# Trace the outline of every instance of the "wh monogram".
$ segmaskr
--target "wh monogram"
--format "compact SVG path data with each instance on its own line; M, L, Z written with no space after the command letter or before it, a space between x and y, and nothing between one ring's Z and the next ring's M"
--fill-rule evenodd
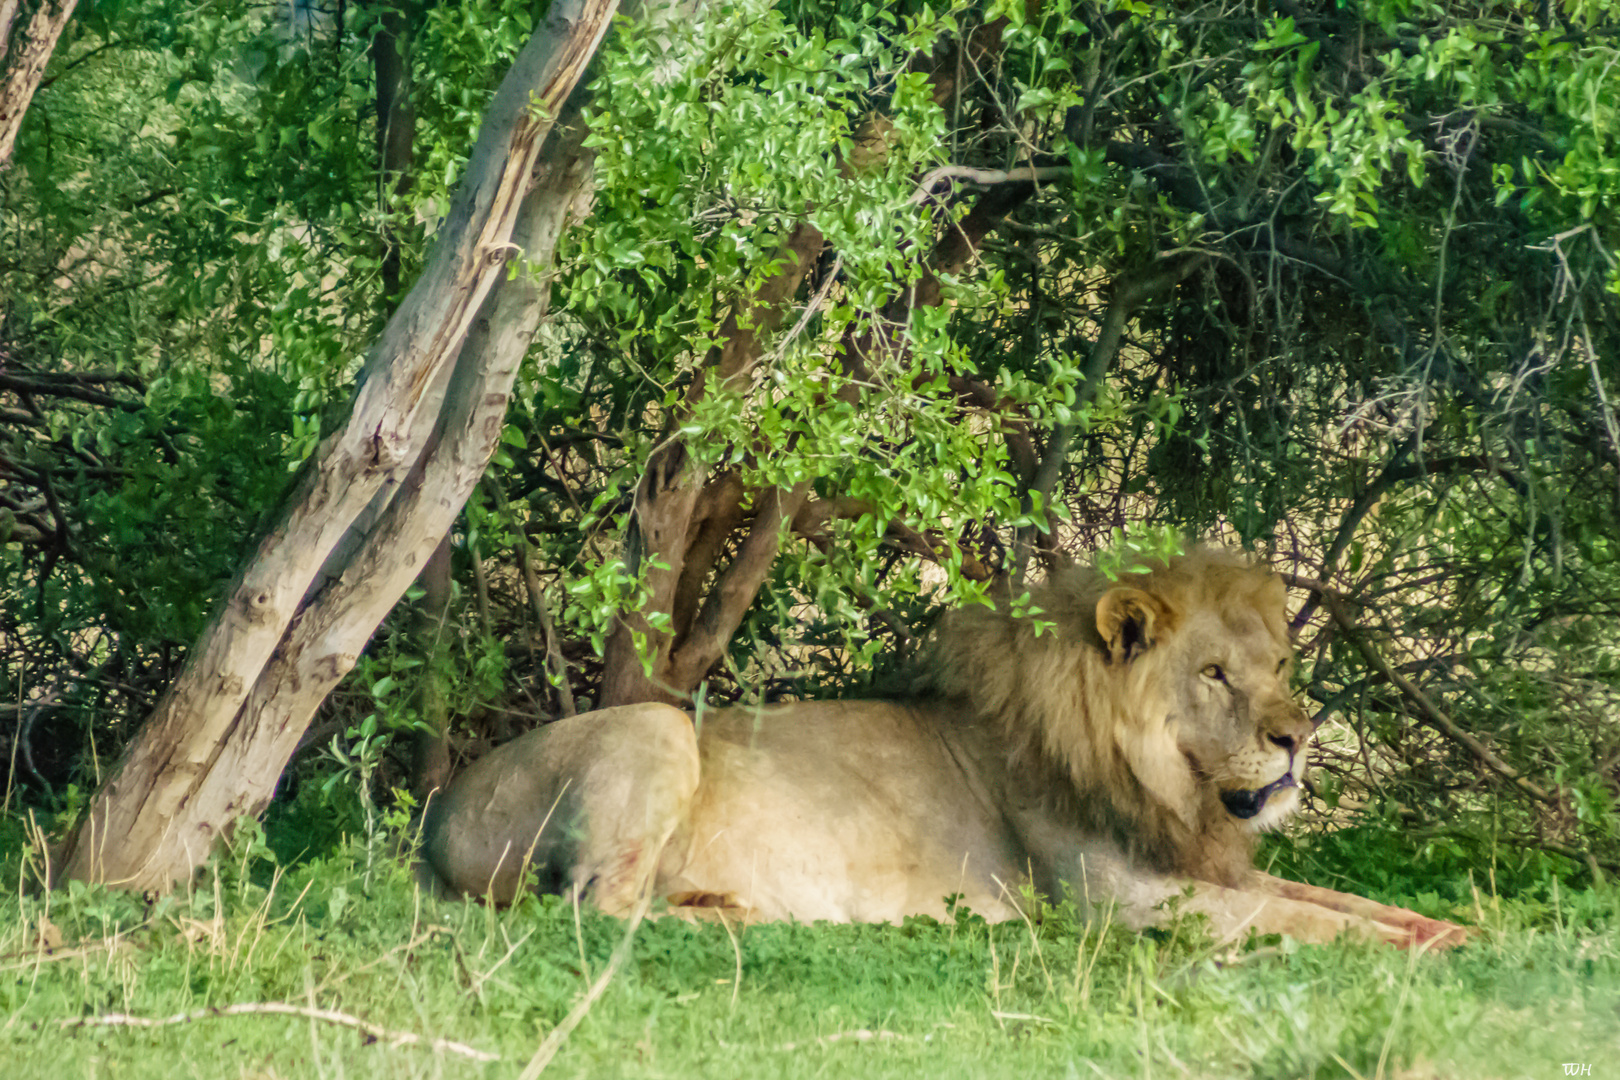
M1562 1063L1564 1076L1573 1076L1590 1075L1590 1064L1572 1063Z

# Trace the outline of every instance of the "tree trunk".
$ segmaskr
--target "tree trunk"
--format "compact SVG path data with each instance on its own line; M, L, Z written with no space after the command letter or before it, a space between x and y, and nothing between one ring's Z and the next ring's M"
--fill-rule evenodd
M7 61L3 80L0 84L0 170L9 167L22 120L41 81L48 61L76 5L77 0L42 0L23 35L12 42L12 30L18 10L17 0L0 0L0 62ZM12 45L17 49L12 56Z
M379 176L379 206L384 216L380 270L386 302L393 303L401 287L401 251L393 217L401 208L401 203L412 183L411 167L415 126L412 86L411 46L417 19L416 4L403 5L382 11L371 48L374 73L377 122L376 147Z
M353 665L370 634L424 565L483 472L501 430L512 379L544 311L544 289L531 273L506 280L508 262L520 252L531 269L549 267L567 213L588 173L577 132L552 127L618 7L617 0L556 0L545 23L515 60L490 108L454 204L423 275L390 321L363 370L346 426L324 442L296 485L279 522L257 546L178 678L136 737L66 847L62 876L162 891L188 875L238 815L261 811L317 705Z
M412 91L411 46L418 14L415 3L383 9L369 49L373 65L376 113L376 153L378 176L378 207L383 217L380 232L380 273L383 285L382 300L386 311L397 301L401 284L401 244L396 225L413 181L411 170L415 124ZM430 659L442 647L453 591L451 542L448 533L431 555L418 580L423 590L420 614L411 629L418 650L427 661L417 703L423 728L414 733L411 790L421 802L450 780L451 766L448 737L449 705L443 672Z
M412 769L412 790L419 802L425 802L432 792L445 786L450 779L451 767L448 738L449 708L444 678L431 662L431 655L442 647L453 590L451 546L448 533L431 555L419 579L423 592L420 612L413 634L424 656L428 657L419 697L419 709L424 728L415 733Z

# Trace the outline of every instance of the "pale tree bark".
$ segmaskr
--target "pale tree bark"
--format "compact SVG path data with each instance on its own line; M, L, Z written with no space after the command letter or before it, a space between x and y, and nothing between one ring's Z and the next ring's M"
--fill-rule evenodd
M535 274L550 265L563 224L589 171L576 126L554 131L554 122L606 31L618 0L558 0L497 91L434 253L366 363L348 420L321 448L296 484L281 518L250 557L180 675L139 732L66 848L62 876L163 891L191 872L238 815L260 811L318 704L352 666L370 635L424 565L481 475L499 436L515 371L543 315L545 291ZM508 265L520 255L528 271L507 281Z
M378 206L384 218L380 233L380 270L383 304L390 308L397 299L401 287L402 244L395 228L414 179L411 168L414 147L415 117L412 101L412 41L419 13L418 5L403 2L381 11L371 44L376 112L375 144L377 164ZM410 788L420 801L449 781L451 770L448 739L449 703L442 671L432 664L426 665L417 701L422 729L415 732ZM411 630L421 654L429 657L443 647L453 590L451 541L447 533L428 560L417 582L423 590L419 614Z
M0 0L0 64L4 64L4 77L0 84L0 170L9 167L22 121L42 78L49 59L76 6L77 0L41 0L23 34L14 40L12 33L19 8L18 0Z

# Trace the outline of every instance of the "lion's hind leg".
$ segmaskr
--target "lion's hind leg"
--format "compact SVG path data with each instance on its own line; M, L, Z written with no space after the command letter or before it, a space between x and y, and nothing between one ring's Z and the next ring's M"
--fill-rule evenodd
M666 897L668 905L663 914L690 922L720 923L730 926L751 924L764 921L755 910L742 903L733 894L687 891L672 893Z
M605 912L627 914L653 882L666 844L684 822L698 784L699 763L692 721L673 706L645 704L603 710L555 722L503 745L470 766L428 810L423 853L442 881L456 891L509 904L521 888L527 871L534 870L543 891L578 892Z

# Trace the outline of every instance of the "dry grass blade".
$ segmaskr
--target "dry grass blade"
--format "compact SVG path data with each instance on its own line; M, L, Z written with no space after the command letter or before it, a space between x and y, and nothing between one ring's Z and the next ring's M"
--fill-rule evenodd
M627 923L623 936L611 955L606 966L584 995L539 1046L520 1076L520 1080L535 1080L549 1064L573 1030L583 1019L629 957L636 932L650 909L653 893L653 882L649 879L642 891L641 896ZM649 865L656 867L664 846L660 842Z
M247 1015L284 1015L320 1021L356 1030L370 1038L393 1046L422 1045L439 1052L449 1052L485 1062L499 1060L499 1056L450 1040L426 1038L416 1033L390 1030L346 1013L282 1002L252 1002L192 1011L163 1018L147 1018L118 1013L65 1019L59 1022L62 1028L103 1027L158 1028L220 1017Z

